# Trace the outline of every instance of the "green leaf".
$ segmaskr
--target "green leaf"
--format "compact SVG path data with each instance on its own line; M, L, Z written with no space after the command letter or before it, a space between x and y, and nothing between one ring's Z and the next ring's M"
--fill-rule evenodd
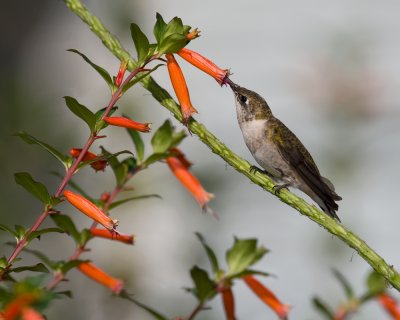
M13 236L17 236L17 235L14 230L13 230L7 226L3 224L0 224L0 230L6 231L12 234Z
M57 264L57 262L53 261L40 251L26 248L24 248L24 251L34 255L36 257L40 260L46 265L50 268L53 269Z
M96 70L100 75L106 82L112 91L114 90L114 84L112 79L108 72L103 68L95 64L86 57L88 56L86 56L75 49L70 49L66 51L75 53L79 55Z
M108 126L108 123L103 120L101 120L101 118L103 115L106 109L107 108L102 108L95 113L95 117L96 121L95 128L94 127L95 132L98 132ZM119 107L115 106L111 108L109 114L108 112L108 116L111 116L118 108Z
M157 198L162 199L161 196L160 196L156 194L151 194L149 195L135 196L127 198L117 201L113 202L109 207L110 210L119 206L125 203L136 200L151 198Z
M231 249L227 251L226 257L229 268L229 277L233 277L238 274L242 272L254 264L264 256L267 251L263 246L257 248L257 239L235 239L234 244Z
M28 235L27 240L29 242L36 238L39 238L42 234L51 233L64 233L64 230L59 228L47 228L45 229L34 231Z
M323 302L318 298L316 297L314 297L312 301L314 306L321 314L325 316L326 319L330 320L334 320L334 315L332 310Z
M335 277L340 283L343 288L345 293L348 300L352 299L354 296L354 292L352 288L350 283L340 271L336 269L333 269L332 271Z
M25 172L21 172L19 173L15 173L14 175L15 181L16 183L24 188L35 197L41 201L45 205L50 203L50 196L48 191L46 187L41 183L36 181L31 177L29 173Z
M243 271L234 275L234 276L229 277L230 281L231 280L238 278L238 279L248 275L254 275L265 276L270 276L270 273L268 273L261 271L251 269L247 269Z
M60 152L54 148L47 144L39 140L25 132L21 131L17 131L14 135L19 137L29 144L36 144L42 147L43 148L63 164L67 170L70 165L70 159L69 157L64 155Z
M90 196L76 183L72 180L69 180L68 183L69 186L73 189L79 193L87 199L91 201L92 202L95 200ZM51 174L62 179L65 177L57 172L53 171L52 170Z
M198 232L195 233L201 243L207 254L209 260L211 264L213 271L215 274L219 272L220 269L219 266L217 258L213 250L207 245L203 236Z
M75 114L78 117L87 123L91 132L94 132L96 123L96 119L95 114L86 107L85 106L80 104L76 99L68 96L65 96L64 98L67 106L71 112Z
M166 317L155 310L144 304L134 299L128 294L125 292L121 292L120 297L128 300L132 302L138 306L146 311L156 319L159 320L170 320L168 319L170 318Z
M135 146L137 159L138 159L140 163L143 160L144 156L144 152L145 148L144 143L139 132L135 130L131 129L126 129L133 142Z
M385 278L373 270L369 275L367 279L367 285L370 295L377 295L381 293L385 290L386 290L388 284Z
M200 303L203 303L214 296L216 293L215 287L216 289L216 287L213 281L209 278L208 273L204 270L196 266L195 266L191 269L190 273L193 281L195 285L194 293L197 297L198 298Z
M120 186L124 183L128 170L127 166L125 166L118 160L117 156L112 154L109 152L103 147L101 147L102 153L106 156L114 174L116 181L117 185Z
M130 26L131 36L132 37L138 56L138 65L141 65L145 60L148 55L149 49L149 41L145 34L143 33L137 24L133 23L132 22Z
M40 272L45 273L49 273L49 271L46 266L42 263L38 263L38 264L27 266L23 266L11 269L10 271L18 273L25 271Z
M161 160L165 159L171 155L168 153L154 153L145 160L145 165L148 166L152 164Z
M83 262L88 262L88 260L70 260L69 262L63 263L60 269L60 270L64 276L67 272L76 267Z
M184 30L183 29L183 25L182 20L178 17L174 17L174 18L170 20L165 28L163 36L163 38L165 38L173 34L182 34Z
M151 140L152 148L153 146L154 153L164 153L181 142L186 136L186 134L183 130L178 132L174 132L175 129L169 120L166 120L159 128L154 134Z
M181 34L174 33L162 39L159 48L159 52L162 54L175 53L179 51L187 45L188 41L185 35Z
M153 31L154 35L158 44L159 43L162 38L165 31L167 25L160 14L158 13L157 12L156 17L157 21L156 22Z
M80 239L80 234L77 229L74 223L70 217L66 215L58 214L54 215L54 214L50 216L56 225L63 230L68 234L74 239L76 243L79 243Z

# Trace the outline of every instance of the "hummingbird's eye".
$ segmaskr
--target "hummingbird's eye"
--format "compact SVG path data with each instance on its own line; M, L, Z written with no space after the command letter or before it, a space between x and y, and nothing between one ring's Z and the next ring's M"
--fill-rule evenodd
M247 97L243 95L239 95L241 96L239 98L242 103L246 103L247 101Z

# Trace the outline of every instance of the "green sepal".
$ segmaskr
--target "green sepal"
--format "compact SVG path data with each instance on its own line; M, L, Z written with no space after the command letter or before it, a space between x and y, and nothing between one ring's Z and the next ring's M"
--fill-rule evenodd
M334 314L333 312L326 303L322 302L318 297L314 297L312 300L312 302L315 308L323 315L324 315L327 320L331 320L334 319Z
M65 169L68 169L71 164L71 162L70 158L49 145L39 140L25 132L21 131L17 131L14 135L19 137L27 143L30 144L35 144L40 146L43 148L58 160L64 165Z
M135 196L119 200L114 202L109 206L109 210L110 210L119 206L125 203L132 201L144 199L151 198L157 198L162 199L162 197L156 194L151 194L149 195Z
M74 223L70 217L66 215L58 214L54 214L50 216L54 222L59 228L63 230L73 238L77 244L79 243L81 238L80 233L77 229Z
M191 277L196 287L192 291L193 293L198 299L201 304L212 298L216 293L216 286L213 281L209 278L208 273L204 270L196 266L195 266L190 270Z
M148 38L146 36L141 30L137 24L133 23L132 22L130 26L131 36L132 37L137 53L138 63L139 67L145 60L148 55L150 46Z
M228 250L226 254L226 259L229 267L229 271L227 276L234 277L238 274L240 274L261 259L268 251L267 249L261 246L257 248L257 239L235 239L234 243L231 249Z
M14 174L15 182L19 185L21 186L35 197L41 201L44 205L50 204L50 199L51 199L48 191L45 185L41 183L36 181L31 177L29 173L25 172L19 172L21 173L16 173Z
M151 140L152 148L153 146L154 153L163 153L167 152L170 148L174 147L180 143L186 136L186 133L182 130L176 133L174 128L169 120L166 120L159 128L154 134Z
M111 92L114 92L115 90L115 86L111 77L109 73L103 68L93 63L88 57L77 50L75 49L70 49L66 51L75 53L79 55L89 64L95 69L106 82L107 84L110 88Z
M85 106L79 103L75 98L67 96L64 97L67 106L71 112L81 119L87 124L89 128L92 133L95 132L96 119L95 114L91 111Z
M207 244L202 234L198 232L195 233L195 234L201 243L206 252L211 265L214 273L217 274L220 270L218 261L216 256L214 252Z
M369 275L367 279L367 285L370 296L371 295L375 296L385 291L388 285L387 280L382 276L373 270Z
M163 19L161 15L162 14L156 13L156 20L157 20L154 26L153 33L156 39L157 43L161 43L160 42L165 31L167 25L165 21Z

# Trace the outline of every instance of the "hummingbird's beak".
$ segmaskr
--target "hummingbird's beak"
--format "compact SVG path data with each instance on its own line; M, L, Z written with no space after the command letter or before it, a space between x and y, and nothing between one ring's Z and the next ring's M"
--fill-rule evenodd
M238 87L239 88L241 87L231 81L228 77L226 80L226 82L231 88L234 92L237 91Z

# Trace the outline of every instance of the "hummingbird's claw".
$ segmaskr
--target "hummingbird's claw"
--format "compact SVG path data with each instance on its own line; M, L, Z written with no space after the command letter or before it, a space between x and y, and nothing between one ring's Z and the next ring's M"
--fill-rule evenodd
M274 193L275 195L279 194L280 190L284 189L288 189L288 188L290 185L290 183L283 183L285 184L275 185L273 188Z

